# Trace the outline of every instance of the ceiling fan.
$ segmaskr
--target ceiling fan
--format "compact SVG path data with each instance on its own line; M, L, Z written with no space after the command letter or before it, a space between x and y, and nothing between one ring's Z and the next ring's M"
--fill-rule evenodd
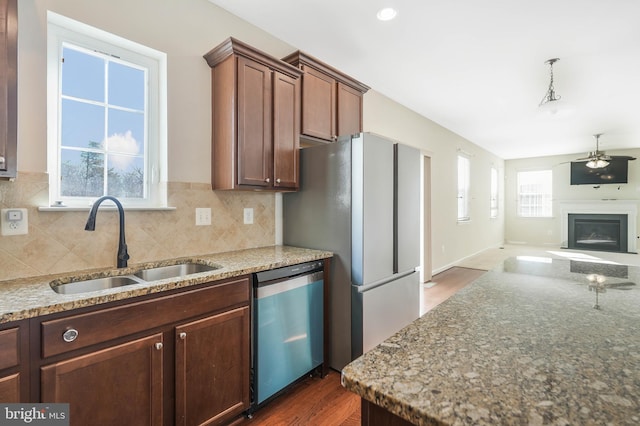
M608 155L603 151L599 151L599 137L603 134L595 134L594 136L596 139L596 147L595 151L589 152L586 157L579 158L575 161L586 161L586 167L593 169L597 169L607 167L612 159L618 159L635 160L635 158L630 156L614 156Z

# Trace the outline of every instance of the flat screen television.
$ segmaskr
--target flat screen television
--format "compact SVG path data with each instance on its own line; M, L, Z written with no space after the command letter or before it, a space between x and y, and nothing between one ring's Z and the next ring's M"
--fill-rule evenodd
M571 162L570 181L570 185L583 185L622 184L628 182L628 158L613 158L609 161L609 165L603 168L593 169L586 167L586 161L579 161Z

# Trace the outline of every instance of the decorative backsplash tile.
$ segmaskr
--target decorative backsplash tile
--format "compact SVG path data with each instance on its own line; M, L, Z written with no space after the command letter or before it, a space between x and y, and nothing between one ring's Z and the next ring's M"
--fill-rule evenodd
M177 257L214 253L273 245L275 240L275 197L273 193L264 192L232 192L212 191L209 184L170 182L168 186L168 204L177 209L170 211L127 211L125 218L126 238L131 264ZM20 172L15 181L0 181L0 208L27 208L29 217L29 231L28 235L0 236L0 280L4 280L53 273L61 273L84 269L102 267L115 267L118 242L118 215L116 211L99 211L94 232L83 231L89 212L48 212L38 211L38 206L48 205L48 176L44 173L30 173ZM195 207L211 207L212 224L208 226L195 226ZM250 225L243 224L243 210L246 206L254 209L254 223Z

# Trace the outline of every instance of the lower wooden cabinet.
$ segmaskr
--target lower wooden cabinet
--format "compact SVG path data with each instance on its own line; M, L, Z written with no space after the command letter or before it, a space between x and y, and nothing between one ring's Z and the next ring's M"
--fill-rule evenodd
M39 376L31 393L33 402L49 402L70 403L70 425L216 425L228 423L250 408L250 330L249 311L250 281L247 276L214 282L168 295L146 297L130 302L118 302L94 308L34 319L32 342L39 341L41 346L34 349L32 373ZM0 392L12 392L15 385L9 377L5 386L0 378Z
M11 403L28 402L28 379L29 373L28 350L28 325L27 321L20 321L0 326L0 402L5 403Z
M41 392L42 402L69 403L71 423L75 425L161 425L163 413L163 388L162 384L163 370L162 366L163 354L162 333L150 336L45 366L41 368Z
M175 379L176 383L176 424L188 426L206 424L219 424L245 411L249 405L249 373L250 369L249 352L249 307L243 307L176 327Z

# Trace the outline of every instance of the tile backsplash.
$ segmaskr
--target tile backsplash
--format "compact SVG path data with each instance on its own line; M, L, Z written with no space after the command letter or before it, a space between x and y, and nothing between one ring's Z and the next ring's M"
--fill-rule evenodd
M273 193L212 191L209 184L170 182L168 186L168 204L177 209L169 211L126 211L125 220L126 238L131 264L164 259L273 245L275 240L275 197ZM77 212L63 211L57 212L39 211L38 206L48 205L48 176L44 173L19 172L15 181L0 181L0 208L28 208L29 233L25 235L9 236L0 236L0 280L4 280L39 275L70 272L83 269L102 267L115 267L118 242L118 212L102 210L98 212L95 232L83 231L89 211ZM212 224L208 226L195 226L195 208L211 208ZM247 206L254 209L254 222L250 225L243 224L243 211Z

